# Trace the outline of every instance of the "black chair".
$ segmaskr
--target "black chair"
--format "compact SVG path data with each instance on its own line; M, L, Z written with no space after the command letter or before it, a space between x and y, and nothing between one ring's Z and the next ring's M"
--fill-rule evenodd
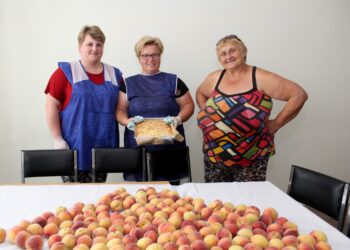
M64 176L74 176L74 181L77 182L77 155L76 150L64 149L60 150L21 150L21 182L25 184L25 178L32 177Z
M187 145L186 147L165 149L147 152L147 166L149 181L161 180L163 179L169 181L177 181L183 178L188 178L189 182L192 182L191 169L190 162L189 149ZM175 176L181 176L177 180L173 178Z
M92 151L92 182L95 182L95 177L97 173L120 173L140 171L142 172L142 180L147 182L146 163L146 157L144 148L94 148Z
M292 165L288 189L287 193L294 199L315 209L336 220L337 222L337 229L342 232L346 206L348 199L349 185L343 181L318 172L314 171L298 166Z

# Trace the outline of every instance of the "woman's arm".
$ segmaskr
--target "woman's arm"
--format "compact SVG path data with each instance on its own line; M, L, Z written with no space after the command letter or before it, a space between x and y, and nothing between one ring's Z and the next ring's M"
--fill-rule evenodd
M187 91L183 96L176 98L176 101L179 106L180 110L179 114L177 115L179 116L182 123L186 121L193 115L194 111L194 104L193 100L189 91Z
M258 88L271 97L278 100L286 101L286 103L282 109L275 118L268 121L269 132L273 134L275 133L283 126L293 119L299 112L303 106L308 97L306 91L300 86L296 83L281 76L271 72L269 72L258 68L256 78L257 78Z
M118 102L116 112L116 118L118 122L122 125L127 126L128 122L129 124L128 109L129 103L127 99L126 94L120 91L119 94Z
M197 104L200 109L204 109L205 107L206 102L208 99L209 95L213 89L215 85L215 79L217 79L217 77L219 70L208 75L205 79L200 85L197 89L196 94L196 100Z
M54 139L60 136L62 136L61 129L59 113L61 104L60 102L48 93L47 95L46 102L46 117L49 129Z

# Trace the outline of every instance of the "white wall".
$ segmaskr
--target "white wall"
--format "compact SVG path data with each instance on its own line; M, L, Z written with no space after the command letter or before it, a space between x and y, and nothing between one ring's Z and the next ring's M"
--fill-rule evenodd
M293 1L269 0L262 1L244 0L143 0L108 0L96 1L88 0L62 1L46 0L0 0L0 7L0 89L1 93L0 104L1 127L0 132L0 183L20 183L20 149L52 148L52 141L46 123L44 112L45 100L44 88L51 74L57 67L57 61L68 61L78 59L77 44L77 35L83 25L99 25L107 36L103 61L119 67L126 76L138 73L140 69L133 51L134 43L145 34L159 36L165 44L165 52L162 58L162 71L177 73L187 84L193 96L197 87L208 73L220 67L215 57L215 43L222 36L233 33L241 37L248 47L248 63L276 72L301 84L309 92L309 99L301 113L292 123L280 130L276 137L277 155L271 158L268 171L268 179L283 189L286 188L291 164L299 164L350 181L348 150L350 120L348 115L349 105L347 99L349 93L350 23L350 2L346 0L297 0ZM195 114L185 125L191 153L194 181L203 182L203 169L201 147L202 135L196 125L197 108ZM280 109L281 103L275 102L274 114ZM120 181L120 176L112 177L108 181Z

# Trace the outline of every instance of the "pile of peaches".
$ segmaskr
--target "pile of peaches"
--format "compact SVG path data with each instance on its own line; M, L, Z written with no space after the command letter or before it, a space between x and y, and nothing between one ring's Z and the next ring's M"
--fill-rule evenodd
M7 241L23 249L34 250L41 250L46 243L50 250L158 250L252 250L328 250L332 248L327 242L327 235L319 230L314 230L306 234L299 233L297 225L284 217L279 217L277 211L273 208L267 208L262 211L257 207L240 204L235 206L230 202L224 202L216 199L207 205L202 198L180 197L176 191L164 189L159 192L151 186L138 190L134 196L130 195L124 188L120 187L113 191L104 195L94 204L75 203L71 208L57 207L55 211L44 212L31 221L23 220L7 231ZM6 239L6 231L0 228L0 243Z

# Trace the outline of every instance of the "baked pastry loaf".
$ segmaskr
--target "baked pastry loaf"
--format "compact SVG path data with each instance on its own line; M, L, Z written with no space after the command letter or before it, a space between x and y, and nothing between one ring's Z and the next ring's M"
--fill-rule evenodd
M159 119L147 119L142 122L136 124L135 131L135 137L151 137L155 138L168 137L173 137L174 133L172 127L163 121Z

